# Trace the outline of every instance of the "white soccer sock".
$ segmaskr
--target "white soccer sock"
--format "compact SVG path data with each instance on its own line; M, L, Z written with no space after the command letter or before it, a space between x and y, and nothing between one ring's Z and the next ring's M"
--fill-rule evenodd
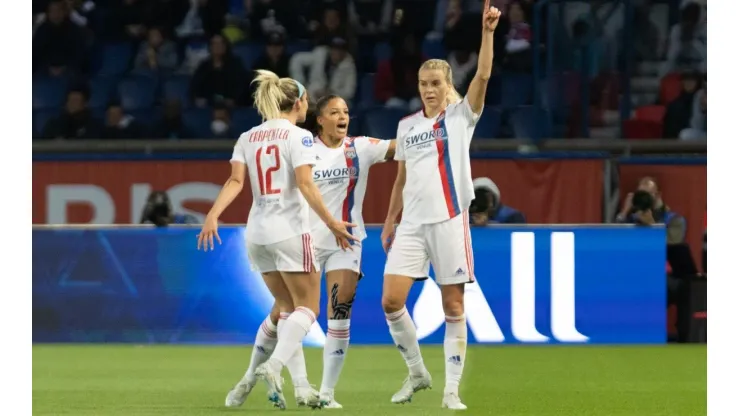
M445 329L444 345L446 382L445 393L451 392L457 394L460 382L462 377L465 360L467 341L467 328L465 315L453 317L449 316L445 317L446 324Z
M271 366L276 370L281 371L282 367L287 365L295 386L303 387L308 385L305 366L305 360L302 349L302 342L316 318L314 313L308 308L302 307L297 307L289 317L282 322L279 322L280 327L278 331L278 341L273 353L269 361ZM304 385L302 380L306 380Z
M323 367L323 377L321 387L321 392L332 392L336 385L343 367L349 344L349 337L350 319L335 320L331 319L328 322L327 338L325 343L323 355L324 362Z
M415 326L405 306L401 310L390 313L386 313L386 318L393 340L405 361L410 371L411 375L420 376L426 373L426 371L421 354L416 332Z
M248 370L246 372L244 378L251 383L256 383L256 378L253 373L257 367L269 359L277 343L277 327L270 319L270 315L263 321L258 330L255 341Z

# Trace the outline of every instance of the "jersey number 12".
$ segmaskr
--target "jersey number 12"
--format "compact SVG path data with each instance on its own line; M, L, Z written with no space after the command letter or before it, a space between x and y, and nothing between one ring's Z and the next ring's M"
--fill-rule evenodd
M270 155L274 155L275 161L275 165L268 168L263 173L262 164L262 158L263 148L259 148L256 154L256 164L259 183L260 195L279 194L281 189L272 189L272 174L276 171L280 169L280 156L279 147L276 145L271 145L266 147L266 154Z

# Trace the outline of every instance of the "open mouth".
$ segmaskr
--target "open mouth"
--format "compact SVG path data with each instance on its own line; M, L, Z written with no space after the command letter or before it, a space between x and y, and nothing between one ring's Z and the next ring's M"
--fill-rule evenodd
M339 130L346 131L348 124L347 122L341 122L337 124L337 129Z

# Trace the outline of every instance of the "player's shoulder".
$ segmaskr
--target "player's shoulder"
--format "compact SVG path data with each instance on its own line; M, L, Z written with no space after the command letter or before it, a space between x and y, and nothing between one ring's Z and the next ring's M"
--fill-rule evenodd
M298 141L307 147L311 147L315 143L315 138L310 131L300 127L294 125L289 128L290 134L290 139L295 140L293 141Z
M424 118L423 115L423 110L420 110L405 116L399 120L399 127L411 126L412 125L418 122L422 119Z

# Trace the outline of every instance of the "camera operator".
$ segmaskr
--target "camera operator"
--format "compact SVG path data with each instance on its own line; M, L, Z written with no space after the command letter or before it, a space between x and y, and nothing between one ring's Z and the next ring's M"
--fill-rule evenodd
M197 224L198 222L194 216L185 214L174 214L171 202L167 193L160 191L153 191L148 197L142 213L141 224L152 224L158 227L165 227L171 224Z
M682 216L670 210L662 199L657 183L654 178L646 177L640 180L636 191L628 194L624 201L623 208L616 218L617 223L629 223L643 225L665 224L667 236L667 244L678 244L685 241L686 233L686 221Z
M491 223L522 224L527 223L524 215L519 211L501 203L500 191L497 186L490 178L480 177L473 181L475 192L475 198L472 202L470 208L470 220L473 225L485 225Z

